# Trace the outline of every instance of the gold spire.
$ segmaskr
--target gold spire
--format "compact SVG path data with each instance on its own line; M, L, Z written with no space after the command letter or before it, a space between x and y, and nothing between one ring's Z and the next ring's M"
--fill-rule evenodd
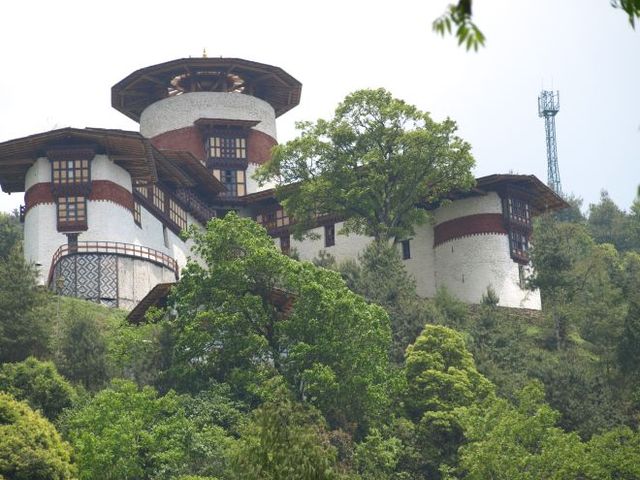
M208 56L206 50L206 48L203 48L202 58L203 56L203 58L207 58Z

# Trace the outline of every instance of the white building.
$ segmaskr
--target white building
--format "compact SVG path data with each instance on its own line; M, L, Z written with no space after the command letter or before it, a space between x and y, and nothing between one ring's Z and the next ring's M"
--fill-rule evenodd
M140 124L140 132L99 129L60 129L0 143L0 183L4 192L24 192L25 257L40 267L40 281L57 292L131 310L156 286L176 281L189 253L189 245L179 238L179 231L191 224L204 224L208 219L233 209L262 223L286 252L294 247L302 259L313 259L323 249L339 260L356 257L370 239L362 237L336 235L341 226L329 217L318 221L319 240L294 241L289 234L289 220L278 204L269 186L259 187L251 177L256 168L269 159L271 148L277 143L275 119L299 103L302 84L280 68L239 59L213 58L188 58L137 70L112 88L112 106ZM504 306L540 309L539 293L526 290L522 282L528 265L527 253L532 215L564 206L563 200L532 175L494 175L477 179L477 188L465 193L451 192L452 202L433 210L435 223L419 227L414 237L400 244L407 270L415 277L420 295L432 296L441 285L465 302L476 303L491 285Z

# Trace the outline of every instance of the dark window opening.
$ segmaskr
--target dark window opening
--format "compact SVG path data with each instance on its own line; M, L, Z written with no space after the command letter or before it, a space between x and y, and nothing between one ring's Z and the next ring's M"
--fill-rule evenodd
M246 185L245 170L237 169L213 169L213 176L217 179L226 187L226 191L223 195L233 197L244 196L246 193Z
M280 237L280 244L281 252L286 255L289 255L290 251L290 235L284 235Z
M330 224L332 225L327 225L324 227L325 233L325 247L330 247L335 245L335 224Z
M134 201L134 206L133 215L134 221L138 227L141 227L141 207L140 203Z
M410 241L408 238L407 240L405 240L401 241L402 249L402 260L406 260L411 258Z
M509 238L511 255L514 259L519 261L528 262L528 255L529 245L528 236L526 232L521 231L517 229L512 229L509 233Z

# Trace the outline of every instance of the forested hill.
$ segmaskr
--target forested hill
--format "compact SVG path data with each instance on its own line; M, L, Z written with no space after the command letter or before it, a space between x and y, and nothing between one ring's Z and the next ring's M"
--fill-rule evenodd
M501 308L490 288L481 305L469 306L456 301L454 292L440 291L434 300L419 299L395 249L373 244L357 262L338 265L325 255L314 265L281 255L261 226L232 214L210 223L206 231L191 233L204 264L187 266L173 292L170 311L152 311L142 326L127 325L124 313L74 299L56 297L35 286L34 270L21 259L21 227L14 216L0 218L0 478L59 479L431 479L614 479L640 479L640 201L626 214L606 196L583 217L578 208L536 221L532 259L537 273L527 282L542 292L543 312ZM274 288L292 295L294 305L285 311L274 302Z

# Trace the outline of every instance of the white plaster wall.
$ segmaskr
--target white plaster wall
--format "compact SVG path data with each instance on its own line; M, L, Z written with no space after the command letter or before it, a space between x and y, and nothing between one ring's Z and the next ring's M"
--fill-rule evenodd
M56 208L55 204L40 204L33 207L26 213L24 225L24 254L27 261L37 265L38 279L38 284L45 284L49 273L52 257L59 246L67 242L67 236L57 231L56 212Z
M423 297L432 297L436 294L435 274L434 276L435 264L435 258L433 246L434 242L434 230L432 225L428 223L416 227L414 236L410 238L410 248L411 258L403 261L407 272L416 280L416 289L418 294ZM398 243L398 249L402 254L402 246Z
M128 310L133 309L137 304L154 286L160 283L175 282L175 277L172 271L159 265L139 259L124 257L118 257L118 279L119 307Z
M216 118L261 121L254 128L276 139L275 113L273 107L267 102L256 97L237 93L211 92L191 92L160 100L148 106L142 113L140 119L140 131L143 136L150 138L169 131L192 126L194 122L200 118Z
M276 186L275 182L269 182L261 186L260 186L256 180L252 178L259 166L259 165L253 163L249 163L246 172L246 184L247 194L253 193L274 188Z
M470 303L479 303L490 285L500 297L499 305L510 307L541 309L540 296L538 291L531 292L520 288L518 264L510 258L509 251L508 237L504 234L483 234L465 237L448 241L435 248L435 288L445 287L452 294L461 300Z
M305 239L299 242L291 237L291 248L297 252L301 260L311 260L318 256L321 249L334 257L338 263L351 259L356 260L359 253L371 242L371 238L359 235L350 234L349 236L338 234L344 223L340 222L335 225L335 245L330 247L325 247L324 227L320 227L310 230L315 234L319 235L319 239ZM276 238L276 244L279 248L279 238Z
M128 190L130 193L132 190L132 184L130 174L123 168L117 165L106 155L96 155L91 163L91 180L107 180L117 184Z
M464 216L486 213L502 213L502 204L499 195L495 192L489 192L488 194L481 196L466 198L453 201L439 208L434 211L434 219L436 224L440 223Z
M25 192L34 185L40 183L46 183L51 181L51 166L49 160L45 157L40 157L28 170L25 177Z

